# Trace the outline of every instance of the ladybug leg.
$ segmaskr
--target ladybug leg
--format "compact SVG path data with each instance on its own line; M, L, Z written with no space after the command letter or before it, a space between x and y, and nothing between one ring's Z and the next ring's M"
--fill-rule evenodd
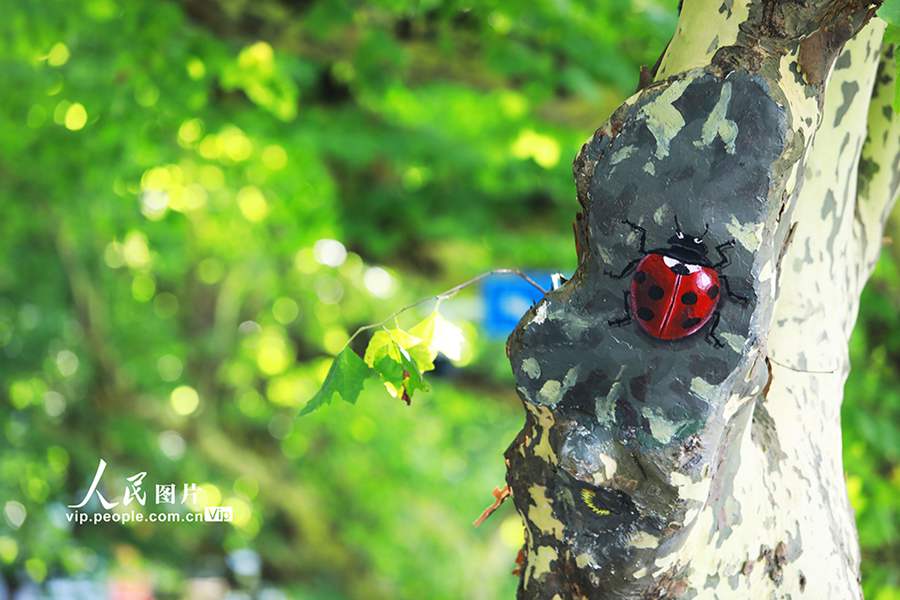
M710 328L706 334L705 338L707 342L711 344L717 348L724 348L724 343L715 334L715 330L719 324L720 318L720 314L717 310L714 314L712 318L712 323Z
M625 313L623 317L609 320L608 323L611 326L617 327L626 325L630 323L632 319L630 312L630 305L629 301L630 297L630 291L625 289L623 296Z
M737 294L732 291L728 277L724 275L719 275L719 279L723 282L726 292L731 299L743 305L749 304L749 300L747 297Z
M646 254L645 246L646 240L646 229L628 220L623 220L622 223L628 225L635 231L640 232L640 250L641 254Z
M632 273L642 258L637 258L628 263L621 272L622 273L616 274L609 270L604 270L604 274L616 279L620 279L624 278Z
M734 247L735 243L733 239L716 246L715 249L720 257L720 261L712 266L715 270L720 270L726 267L730 264L730 257L724 251Z

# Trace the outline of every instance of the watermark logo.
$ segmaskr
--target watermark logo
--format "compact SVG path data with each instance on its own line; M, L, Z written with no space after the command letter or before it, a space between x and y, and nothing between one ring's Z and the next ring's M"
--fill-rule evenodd
M107 462L101 458L89 487L79 503L67 505L72 510L66 516L71 523L83 524L146 522L231 522L233 518L233 509L229 506L208 506L198 513L197 496L200 489L196 483L184 483L180 485L173 483L157 483L151 488L152 492L144 487L144 481L147 476L147 471L139 472L125 478L124 492L120 499L107 499L100 490L100 484L107 467ZM148 503L153 506L166 508L166 504L172 507L162 512L144 512L141 507L147 507ZM93 512L84 509L95 496L102 510ZM171 510L185 504L192 510L184 511Z
M204 510L204 520L207 522L231 522L233 519L232 507L226 506L217 506L215 507L206 507Z

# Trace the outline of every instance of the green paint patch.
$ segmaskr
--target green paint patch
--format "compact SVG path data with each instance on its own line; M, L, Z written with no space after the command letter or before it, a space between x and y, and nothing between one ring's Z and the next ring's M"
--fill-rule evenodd
M727 154L735 154L735 142L738 132L738 128L735 122L726 117L732 93L732 87L730 82L725 82L722 87L719 99L701 129L701 139L694 142L697 147L709 146L718 136L725 145Z
M689 77L673 81L660 95L643 106L639 112L639 118L644 120L648 129L654 137L657 145L655 156L659 159L668 157L671 140L682 130L685 124L684 118L673 104L681 97L694 78Z
M664 445L670 443L677 435L679 431L686 423L684 422L670 420L663 415L659 409L654 409L646 406L642 411L642 415L648 420L650 426L651 434L656 441Z

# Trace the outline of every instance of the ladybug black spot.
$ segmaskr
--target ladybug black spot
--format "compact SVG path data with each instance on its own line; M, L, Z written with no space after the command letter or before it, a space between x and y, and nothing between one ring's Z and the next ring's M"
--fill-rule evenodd
M720 291L718 286L714 285L707 291L707 295L712 299L714 299L718 296L719 292Z
M689 291L682 295L681 299L684 304L688 305L692 305L696 303L698 299L697 295L693 292Z
M682 327L685 329L689 329L695 326L700 323L701 319L697 317L694 317L683 320Z
M653 311L645 307L638 308L637 314L639 318L645 321L649 321L653 319L654 315Z
M647 276L645 272L644 271L640 271L635 274L634 278L636 282L640 284L644 282L646 280Z
M662 299L664 295L664 291L660 286L654 285L649 289L648 294L650 298L654 300L658 300Z

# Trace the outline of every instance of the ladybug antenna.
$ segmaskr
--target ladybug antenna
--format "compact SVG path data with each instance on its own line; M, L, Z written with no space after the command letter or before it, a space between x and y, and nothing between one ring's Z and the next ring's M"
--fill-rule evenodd
M677 215L674 216L675 224L675 230L678 232L682 232L682 231Z
M705 225L705 229L703 233L700 237L701 241L703 239L708 232L709 230L709 226L707 222Z

